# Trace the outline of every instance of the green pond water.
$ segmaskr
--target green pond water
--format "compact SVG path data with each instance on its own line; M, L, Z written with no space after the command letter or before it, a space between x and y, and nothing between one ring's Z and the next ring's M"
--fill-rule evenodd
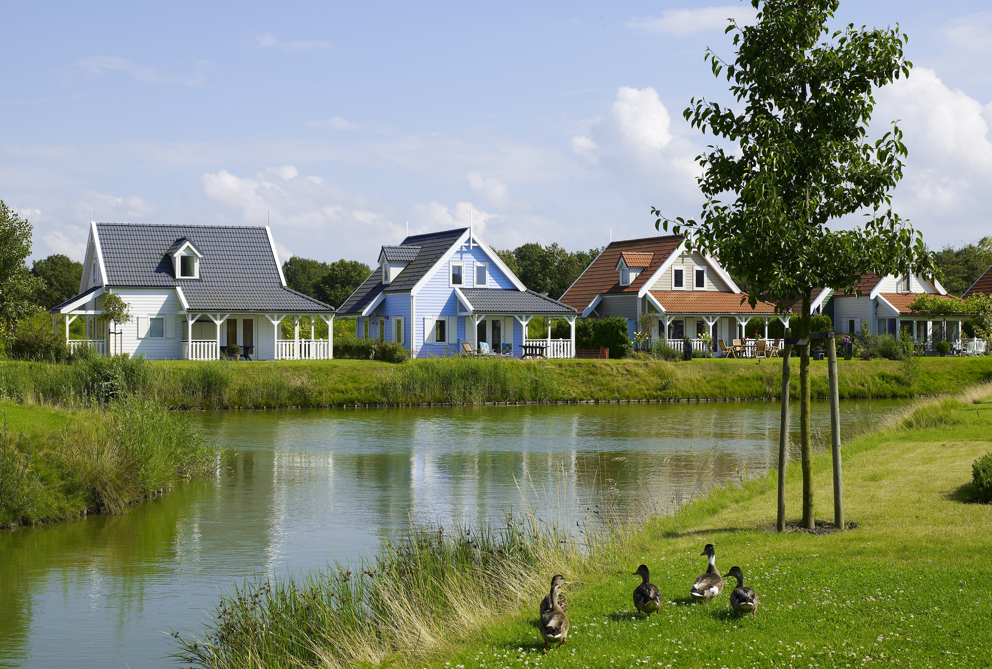
M374 549L382 533L418 524L484 524L527 502L545 518L573 525L606 499L619 508L631 504L662 511L737 477L764 473L777 459L778 404L771 403L706 403L702 404L591 405L369 410L307 410L202 412L193 415L223 450L213 477L183 485L165 496L132 507L127 515L88 519L0 533L0 667L179 667L170 630L199 632L221 593L258 574L279 575L351 560ZM842 404L842 427L847 436L872 426L902 405L891 400ZM812 416L816 430L829 432L828 406L816 404ZM829 514L829 501L821 500L821 514Z

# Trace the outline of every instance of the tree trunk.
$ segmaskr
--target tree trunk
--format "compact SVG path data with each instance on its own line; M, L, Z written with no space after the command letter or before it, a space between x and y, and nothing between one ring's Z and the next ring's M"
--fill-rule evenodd
M790 343L785 343L783 349L783 369L780 426L779 456L778 463L778 499L777 532L785 532L785 501L786 469L788 461L789 429L790 360L792 348ZM785 340L791 337L791 331L788 327L784 329Z
M800 347L801 356L800 369L800 400L801 404L800 419L801 458L803 481L803 504L802 527L808 529L814 529L814 500L812 462L810 438L810 381L809 377L810 343L809 337L811 321L810 310L811 295L807 293L803 295L802 306L803 312L801 318L800 337L806 339L806 344Z

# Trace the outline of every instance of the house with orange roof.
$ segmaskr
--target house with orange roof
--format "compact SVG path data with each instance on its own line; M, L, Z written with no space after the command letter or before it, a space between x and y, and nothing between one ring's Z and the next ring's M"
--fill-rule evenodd
M693 348L702 349L708 345L702 338L705 333L715 342L720 339L728 343L733 339L742 337L744 326L749 320L757 318L764 322L766 335L768 322L777 318L788 324L789 314L778 314L773 304L759 301L753 309L747 302L747 297L715 258L687 250L682 235L668 235L656 237L611 242L559 300L576 309L583 318L619 316L627 320L629 333L633 336L643 313L651 319L651 337L673 340L693 339ZM822 297L827 297L829 291L823 291Z
M963 299L967 299L975 295L992 295L992 267L989 267L986 271L961 297Z
M903 331L908 332L916 342L927 344L930 349L935 342L945 340L960 343L962 317L949 316L938 321L930 321L924 316L913 311L909 308L919 293L946 296L950 299L959 299L949 295L938 281L927 281L912 273L900 276L890 275L884 277L869 272L863 276L858 288L859 295L853 292L843 294L838 292L833 294L834 328L836 333L852 334L860 331L863 323L867 323L869 332L876 335L887 334L898 336Z

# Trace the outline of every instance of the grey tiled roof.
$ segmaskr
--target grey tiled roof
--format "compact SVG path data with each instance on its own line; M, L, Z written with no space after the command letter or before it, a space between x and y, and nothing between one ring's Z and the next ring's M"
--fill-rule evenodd
M175 253L185 244L190 241L184 237L183 238L177 239L172 245L166 252L166 254L171 256ZM193 245L194 250L196 245ZM195 249L198 251L200 249Z
M421 249L421 246L383 246L381 252L385 257L386 261L391 262L403 262L408 263L415 260Z
M114 223L97 223L96 227L106 270L107 287L168 287L181 286L192 310L293 311L330 312L330 306L283 287L277 263L265 227L228 226L157 225ZM201 253L198 279L176 279L170 251L174 251L187 240Z
M365 281L338 309L338 314L357 314L381 292L392 293L408 293L418 281L430 271L438 261L466 231L466 227L447 231L410 236L401 243L400 247L416 247L420 249L416 255L394 280L387 285L381 284L381 270L377 267Z
M102 286L93 286L85 291L55 306L49 310L49 313L56 313L64 307L72 302L76 301L81 298L94 293L102 288Z
M474 313L498 314L505 313L573 315L577 313L575 309L563 303L529 290L521 291L513 289L461 288L461 292L472 306Z

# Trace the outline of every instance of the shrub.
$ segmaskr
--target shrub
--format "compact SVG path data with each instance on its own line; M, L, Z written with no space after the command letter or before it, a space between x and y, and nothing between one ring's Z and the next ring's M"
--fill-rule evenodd
M593 348L593 321L589 319L578 319L576 322L576 347L580 349L585 348Z
M592 324L593 335L591 348L608 347L610 350L610 359L629 357L633 351L633 344L630 338L626 319L614 316L595 320Z
M941 355L945 355L949 354L951 349L949 341L943 340L936 343L935 348L937 353Z
M815 315L811 317L810 326L810 332L822 332L826 331L828 332L833 330L832 320L829 315L821 314L819 315Z
M992 451L973 463L973 481L980 501L987 503L992 502Z
M393 363L399 363L409 359L409 352L402 345L392 342L375 340L366 338L343 337L334 341L334 357L340 359L372 360Z
M656 357L668 361L678 361L682 359L682 349L671 347L664 339L653 345L652 354Z
M692 352L692 358L712 358L712 353L708 350L702 350L694 349Z
M409 351L400 344L392 342L376 342L372 347L372 359L378 361L390 363L402 363L409 359Z
M20 323L11 340L7 352L10 357L17 359L60 363L66 361L69 357L69 350L64 338L64 332L56 335L53 331L50 319L45 315L25 320Z
M894 336L889 334L884 334L876 337L874 342L876 354L889 360L901 360L903 356L903 348L900 342L896 340Z

